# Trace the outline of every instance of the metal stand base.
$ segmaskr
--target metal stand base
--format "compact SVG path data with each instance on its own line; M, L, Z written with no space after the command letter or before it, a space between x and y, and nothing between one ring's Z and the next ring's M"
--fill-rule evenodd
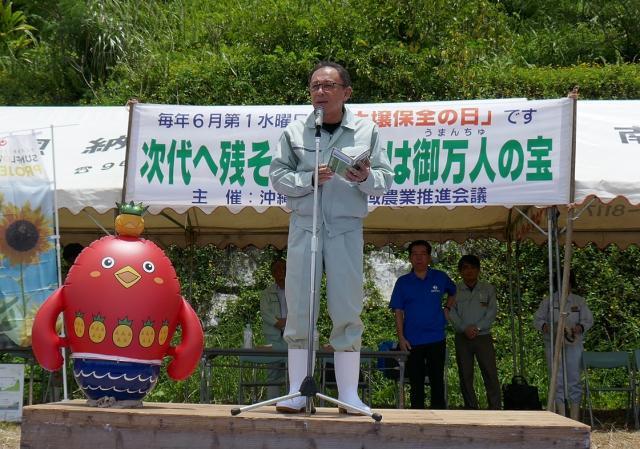
M242 407L235 408L231 410L231 415L236 416L243 412L250 411L265 406L273 405L278 402L302 396L307 397L307 404L305 413L308 417L313 413L315 413L315 409L312 404L313 398L317 398L332 403L338 407L341 413L368 416L378 422L382 421L382 415L378 413L359 408L323 394L319 392L315 379L308 375L303 381L298 392L271 399L250 405Z

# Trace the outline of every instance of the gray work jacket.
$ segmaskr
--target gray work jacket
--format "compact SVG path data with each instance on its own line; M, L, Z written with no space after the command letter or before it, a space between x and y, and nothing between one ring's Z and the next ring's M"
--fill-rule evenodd
M496 293L494 286L486 282L479 280L472 290L463 282L457 284L456 299L456 304L451 310L449 314L449 318L455 329L456 333L463 333L468 326L473 325L479 328L479 335L489 334L491 326L496 317L497 308Z
M338 175L334 175L332 179L320 186L318 193L319 199L318 225L324 224L329 235L337 235L362 227L362 220L368 213L368 195L379 196L388 190L391 184L393 174L386 152L381 149L377 126L370 120L354 116L352 112L345 108L342 124L331 134L325 130L321 130L319 164L327 164L332 147L342 148L357 146L369 147L370 173L367 179L360 183L350 182ZM270 179L274 189L278 192L287 196L287 207L292 211L291 224L308 230L312 228L313 205L313 191L312 178L315 167L315 114L310 114L305 121L299 120L291 123L284 131L279 141L276 154L270 165Z

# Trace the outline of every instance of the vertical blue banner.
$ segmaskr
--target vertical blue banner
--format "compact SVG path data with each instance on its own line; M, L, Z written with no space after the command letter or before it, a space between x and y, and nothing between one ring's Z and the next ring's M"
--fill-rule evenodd
M57 287L57 259L55 253L55 244L52 238L54 219L53 194L37 145L35 134L28 135L0 137L0 349L29 347L31 343L31 329L36 310Z

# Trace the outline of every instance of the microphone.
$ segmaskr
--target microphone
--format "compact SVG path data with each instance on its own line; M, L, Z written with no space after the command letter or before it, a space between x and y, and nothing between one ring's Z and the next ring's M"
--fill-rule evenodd
M321 107L319 107L314 110L315 120L315 125L317 130L318 130L322 127L323 123L324 109Z

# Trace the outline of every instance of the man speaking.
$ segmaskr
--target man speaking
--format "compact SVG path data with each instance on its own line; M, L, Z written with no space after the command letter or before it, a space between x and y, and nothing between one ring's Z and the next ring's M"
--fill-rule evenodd
M333 325L329 343L334 349L335 372L340 401L367 410L358 396L357 389L360 365L360 353L363 324L360 318L363 301L363 245L362 220L368 213L368 195L380 196L391 186L392 172L386 153L381 150L377 126L368 119L360 118L344 107L352 92L350 76L344 67L336 63L323 61L315 66L309 75L309 88L314 111L306 119L293 122L283 132L270 167L270 179L275 191L288 196L287 205L292 212L289 227L286 281L286 295L288 314L284 337L288 345L288 366L290 385L290 394L298 391L306 375L309 316L310 275L314 196L314 182L318 184L317 236L318 242L315 267L316 319L318 312L318 299L323 269L327 277L328 309ZM327 164L334 149L343 150L346 154L365 151L365 157L340 175L334 173ZM293 413L304 411L306 403L304 395L277 403L277 411ZM318 179L314 180L316 125L321 128Z

